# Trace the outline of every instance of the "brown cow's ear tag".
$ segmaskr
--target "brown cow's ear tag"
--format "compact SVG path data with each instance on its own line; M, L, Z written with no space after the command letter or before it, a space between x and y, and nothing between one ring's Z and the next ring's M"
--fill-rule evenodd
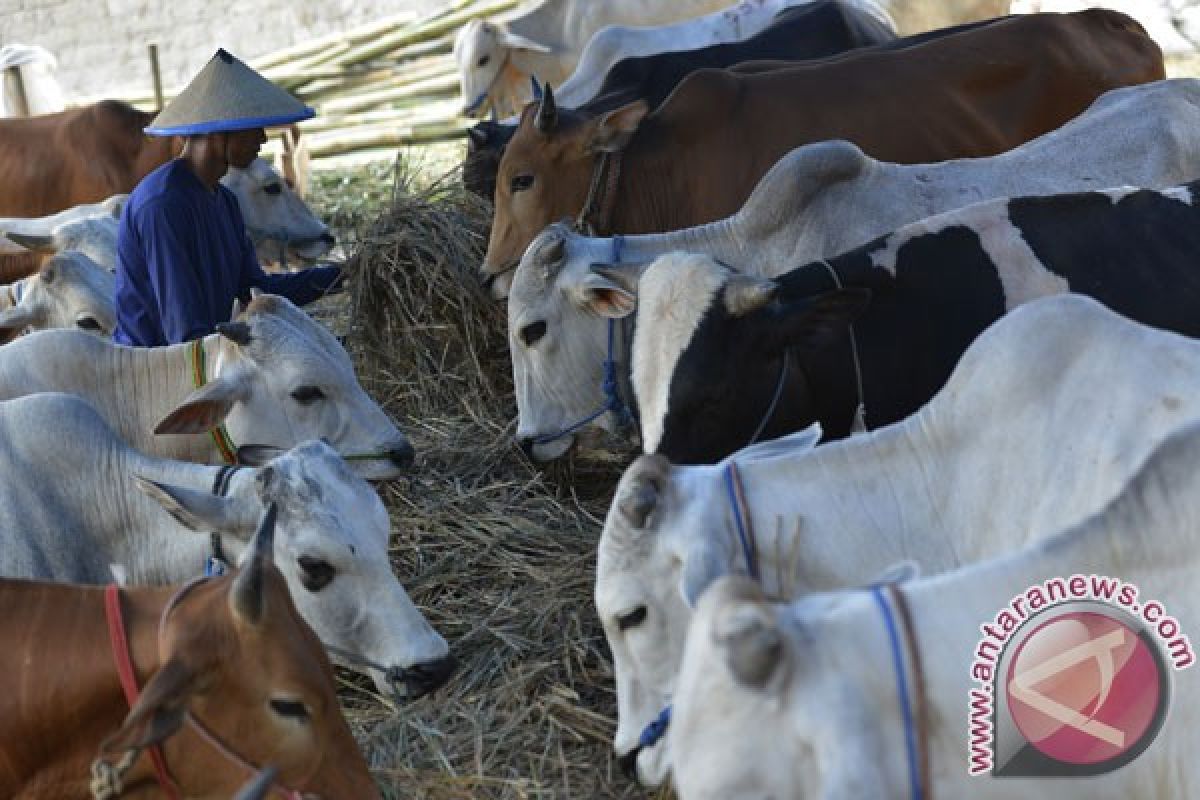
M632 139L642 121L649 112L649 107L644 100L639 100L604 114L595 123L588 142L588 149L594 152L605 152L614 153L623 150Z

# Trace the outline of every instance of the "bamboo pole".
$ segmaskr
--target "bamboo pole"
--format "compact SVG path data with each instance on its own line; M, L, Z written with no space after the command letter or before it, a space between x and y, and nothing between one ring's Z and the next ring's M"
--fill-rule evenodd
M375 41L352 49L334 59L334 63L341 65L360 63L380 56L414 42L426 40L434 36L445 34L459 27L472 18L493 15L516 7L518 0L489 0L429 20L381 37Z
M19 66L12 66L5 69L4 78L5 84L13 87L13 98L15 106L13 112L16 117L30 117L30 108L22 74Z
M361 25L344 32L331 34L284 48L250 61L250 65L261 72L265 69L318 54L323 50L333 45L343 42L359 44L383 34L392 29L411 24L419 18L415 12L408 11L390 16L383 19Z
M152 42L148 47L156 110L161 111L164 106L163 88L158 53L158 45Z

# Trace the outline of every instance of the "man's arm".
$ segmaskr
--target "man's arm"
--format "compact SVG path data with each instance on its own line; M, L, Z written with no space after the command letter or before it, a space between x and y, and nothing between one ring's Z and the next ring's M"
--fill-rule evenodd
M190 232L191 226L185 210L161 200L150 202L141 209L140 231L149 278L160 318L163 333L168 343L184 342L210 334L212 321L207 318L203 300L205 296L201 286L201 278Z
M316 267L293 273L269 274L262 269L258 261L253 245L248 236L243 239L243 265L240 292L245 294L252 286L270 293L284 296L297 305L306 305L341 287L343 275L339 266L328 266Z

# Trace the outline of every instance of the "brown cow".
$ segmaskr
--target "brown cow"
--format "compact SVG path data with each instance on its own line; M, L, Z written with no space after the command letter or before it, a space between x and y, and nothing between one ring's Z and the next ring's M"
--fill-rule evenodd
M102 762L103 785L139 796L159 796L149 745L160 744L166 771L185 797L231 797L260 764L278 768L279 787L329 798L380 798L338 705L332 670L320 642L296 612L281 574L272 564L274 514L268 510L241 573L178 588L122 590L119 601L137 682L142 688L138 702L129 710L112 655L103 589L11 580L1 581L0 672L8 686L0 694L0 797L91 800L89 781L93 761ZM124 769L111 770L127 752L136 759ZM201 725L229 750L227 754L201 733Z
M130 192L144 176L179 153L183 141L178 137L155 137L146 135L143 130L156 115L138 110L120 101L106 100L85 107L29 118L0 120L0 217L40 217L81 204L101 201L113 195Z
M528 106L499 166L493 225L483 269L497 296L506 295L510 272L531 240L549 223L582 214L592 185L594 189L586 221L600 232L635 233L670 231L710 222L736 212L764 173L784 154L802 144L833 138L849 139L875 158L908 164L997 154L1060 126L1110 89L1164 78L1162 52L1135 21L1115 11L1092 10L1071 14L1044 14L1012 17L904 49L855 53L826 62L752 74L706 69L687 77L653 115L641 101L589 119L576 112L557 112L548 91L538 109Z

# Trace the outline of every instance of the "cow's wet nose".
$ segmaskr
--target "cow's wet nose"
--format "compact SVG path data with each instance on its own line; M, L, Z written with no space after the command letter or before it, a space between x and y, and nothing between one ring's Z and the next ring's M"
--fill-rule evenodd
M622 755L618 756L617 760L622 773L632 780L637 781L638 779L637 762L640 748L634 748L634 749Z
M407 442L393 447L387 451L388 458L395 466L403 468L409 467L413 464L415 457L415 453L414 449L410 443Z
M519 436L516 440L517 445L524 454L531 459L535 458L533 451L536 443L536 437L530 436Z
M421 663L410 668L406 671L418 695L423 695L433 691L446 683L457 667L457 659L452 653L433 661Z
M332 246L336 243L336 238L333 234L326 232L319 237L319 241L324 244Z

